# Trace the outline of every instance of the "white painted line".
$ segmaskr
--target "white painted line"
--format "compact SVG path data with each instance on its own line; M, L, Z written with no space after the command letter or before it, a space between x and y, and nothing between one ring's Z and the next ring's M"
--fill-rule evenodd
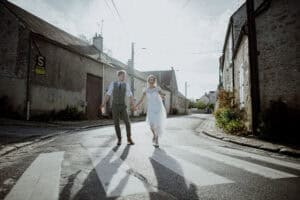
M225 153L226 153L237 156L244 157L248 157L253 159L262 161L277 165L287 167L293 169L300 170L300 164L295 163L281 160L270 157L260 155L252 153L246 152L240 150L217 147L217 148Z
M169 152L168 154L158 149L159 150L155 150L153 154L150 158L156 161L174 172L180 175L184 178L187 183L193 183L199 186L204 186L220 184L232 183L234 182L230 180L206 170L194 164L188 162L182 159L176 157L173 155L174 156L170 156Z
M149 191L145 186L143 182L131 174L129 173L131 168L122 160L116 156L114 151L106 148L87 148L94 167L98 176L103 187L106 192L107 197L124 196L141 193L148 193Z
M61 172L61 165L63 158L64 152L56 152L50 153L40 154L19 179L16 184L9 193L4 200L57 200L59 197L59 184Z
M181 146L180 149L186 150L190 152L195 153L202 156L207 158L216 160L235 167L245 170L249 172L263 176L267 178L274 179L287 178L296 177L298 176L285 172L266 167L246 161L238 159L228 156L217 153L203 149L201 149L193 147L185 146Z

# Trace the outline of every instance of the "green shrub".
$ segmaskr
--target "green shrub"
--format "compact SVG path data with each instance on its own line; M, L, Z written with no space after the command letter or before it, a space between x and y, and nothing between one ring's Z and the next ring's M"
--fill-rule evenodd
M220 108L214 113L216 120L216 126L222 129L227 133L236 134L244 134L246 130L246 128L244 122L243 122L241 113L239 110L235 110L231 108Z
M214 110L215 106L215 104L211 103L210 104L209 103L207 107L212 111Z
M191 108L196 108L196 102L190 101L188 106L189 110Z
M225 125L224 130L227 134L228 133L240 135L244 133L245 133L246 129L246 128L244 124L241 120L236 119L232 119L234 120L231 120Z
M200 101L197 101L196 104L196 108L200 110L202 110L206 108L207 106L204 102Z

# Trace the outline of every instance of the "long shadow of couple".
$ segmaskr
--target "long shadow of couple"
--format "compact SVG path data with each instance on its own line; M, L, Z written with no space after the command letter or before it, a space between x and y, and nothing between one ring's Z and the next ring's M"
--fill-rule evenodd
M153 152L149 159L154 171L157 182L156 186L151 185L150 186L148 182L144 183L145 187L148 191L148 195L150 200L165 199L185 199L190 200L195 199L199 199L196 189L195 185L187 183L185 178L177 174L182 174L184 173L179 163L162 149L156 148ZM109 166L113 166L106 175L105 182L101 184L99 180L95 169L92 170L84 182L82 188L78 192L73 199L79 200L108 199L114 200L120 197L108 197L102 184L109 185L118 169L127 158L128 157L131 146L129 145L124 148L124 149L119 158L123 161L122 162L114 160L112 160L113 157L119 149L119 146L114 147L109 152L96 166L102 166L104 165ZM121 194L127 184L131 174L127 172L126 176L121 179L118 184L109 194ZM169 163L169 166L172 166L176 168L177 173L174 172L163 165L156 161L158 157ZM158 192L154 192L147 189L153 187L157 187Z

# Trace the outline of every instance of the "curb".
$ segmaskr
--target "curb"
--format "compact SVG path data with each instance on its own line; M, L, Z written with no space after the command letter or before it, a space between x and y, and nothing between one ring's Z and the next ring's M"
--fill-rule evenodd
M68 132L70 131L61 131L56 133L43 136L37 138L31 141L18 143L14 144L10 146L4 147L4 148L0 150L0 157L3 156L4 156L14 151L22 148L28 146L37 142L39 142L52 138L61 134L63 134Z
M55 137L62 134L76 132L84 130L98 127L109 126L113 125L113 122L109 122L101 124L96 124L79 127L76 127L70 130L62 131L56 133L50 134L43 136L38 137L32 141L24 142L17 143L10 146L5 147L0 150L0 157L8 154L21 148L28 146L37 142L41 142L41 141ZM146 120L144 119L140 119L132 121L133 123L136 122L140 122Z
M211 133L205 130L200 131L207 136L224 141L240 145L249 147L263 150L275 153L279 153L285 155L292 156L298 158L300 157L300 151L298 150L290 149L292 148L282 146L277 148L269 148L264 146L258 145L254 145L246 143L245 143L241 141L234 140L225 136L219 136ZM200 132L199 130L198 132Z

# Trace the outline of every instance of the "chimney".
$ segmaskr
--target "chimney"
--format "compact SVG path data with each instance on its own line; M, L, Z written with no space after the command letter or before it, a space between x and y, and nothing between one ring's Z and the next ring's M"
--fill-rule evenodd
M93 44L99 51L103 52L103 36L102 38L101 34L97 34L97 32L93 38Z

